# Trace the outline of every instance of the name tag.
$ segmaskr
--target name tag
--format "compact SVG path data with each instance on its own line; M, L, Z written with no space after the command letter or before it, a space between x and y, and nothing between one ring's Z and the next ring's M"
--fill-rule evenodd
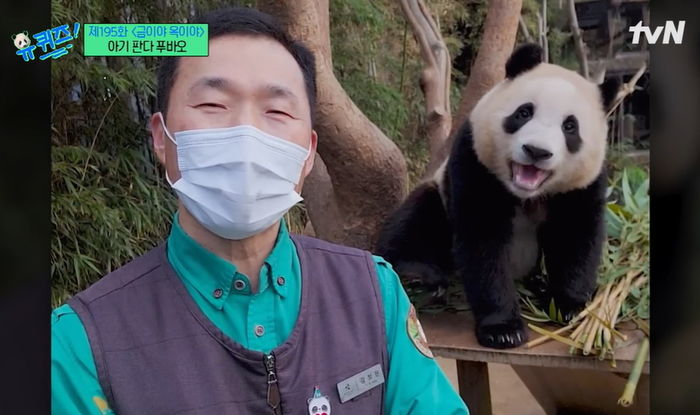
M380 364L377 364L338 383L337 387L340 398L340 402L343 403L354 398L375 387L384 383L384 375Z

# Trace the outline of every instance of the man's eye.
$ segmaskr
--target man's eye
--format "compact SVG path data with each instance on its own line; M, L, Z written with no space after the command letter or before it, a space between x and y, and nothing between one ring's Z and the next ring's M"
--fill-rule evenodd
M221 104L213 103L203 103L196 106L198 108L202 107L207 108L218 108L225 109L225 106Z
M281 115L286 116L291 118L291 115L283 111L277 110L268 110L268 114L269 113L277 115Z

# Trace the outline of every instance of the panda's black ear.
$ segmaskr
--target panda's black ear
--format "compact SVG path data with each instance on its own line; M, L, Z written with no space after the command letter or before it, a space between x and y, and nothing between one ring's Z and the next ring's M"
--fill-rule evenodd
M508 79L512 79L526 71L531 69L543 62L543 50L539 45L530 43L519 46L511 55L506 64L506 76Z
M24 35L28 37L29 35L28 34L28 30L27 32L26 30L22 32Z
M621 81L617 76L608 78L601 84L599 86L601 93L603 105L605 111L609 110L613 104L621 86Z
M12 34L11 37L12 40L14 41L17 35L18 34Z

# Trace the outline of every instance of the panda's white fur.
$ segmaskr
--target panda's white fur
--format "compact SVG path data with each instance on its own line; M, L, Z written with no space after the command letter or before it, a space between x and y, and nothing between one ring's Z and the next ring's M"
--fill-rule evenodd
M511 80L503 80L480 99L470 115L474 139L474 147L479 160L486 166L519 198L530 198L545 194L559 193L588 186L599 174L605 157L607 130L607 123L598 86L587 80L577 73L559 66L544 63ZM523 144L531 144L554 153L550 159L537 163L537 167L551 172L551 176L537 189L529 191L513 185L511 162L529 163L522 149ZM531 101L535 107L534 117L512 136L505 134L502 125L503 119L513 112L520 104ZM569 114L578 118L579 133L583 143L581 150L573 154L567 150L561 127L562 122Z
M604 167L607 133L606 106L610 104L619 86L615 82L600 87L566 68L541 62L541 47L527 44L515 51L506 65L506 79L495 86L478 101L469 118L456 133L449 157L437 170L433 178L416 187L396 212L390 216L379 235L376 252L391 262L402 278L414 278L418 275L424 283L439 290L447 285L447 275L456 273L463 279L466 295L476 319L476 335L481 344L496 348L513 347L525 341L527 335L521 318L513 279L538 273L541 259L549 277L548 292L565 318L569 318L582 307L594 288L604 234L604 213L606 178Z

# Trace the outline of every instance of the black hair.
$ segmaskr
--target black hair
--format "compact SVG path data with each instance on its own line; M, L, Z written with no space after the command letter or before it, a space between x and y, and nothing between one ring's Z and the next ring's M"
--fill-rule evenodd
M277 20L272 16L252 8L242 7L226 7L211 11L197 18L193 23L208 24L208 32L210 40L220 36L235 34L262 36L274 39L287 49L297 62L302 72L306 88L310 109L312 125L315 118L316 94L316 76L314 56L310 50L300 42L293 39L284 31ZM158 110L162 112L165 118L168 109L170 93L176 76L179 57L175 56L166 56L161 59L157 73L157 88L156 101Z

